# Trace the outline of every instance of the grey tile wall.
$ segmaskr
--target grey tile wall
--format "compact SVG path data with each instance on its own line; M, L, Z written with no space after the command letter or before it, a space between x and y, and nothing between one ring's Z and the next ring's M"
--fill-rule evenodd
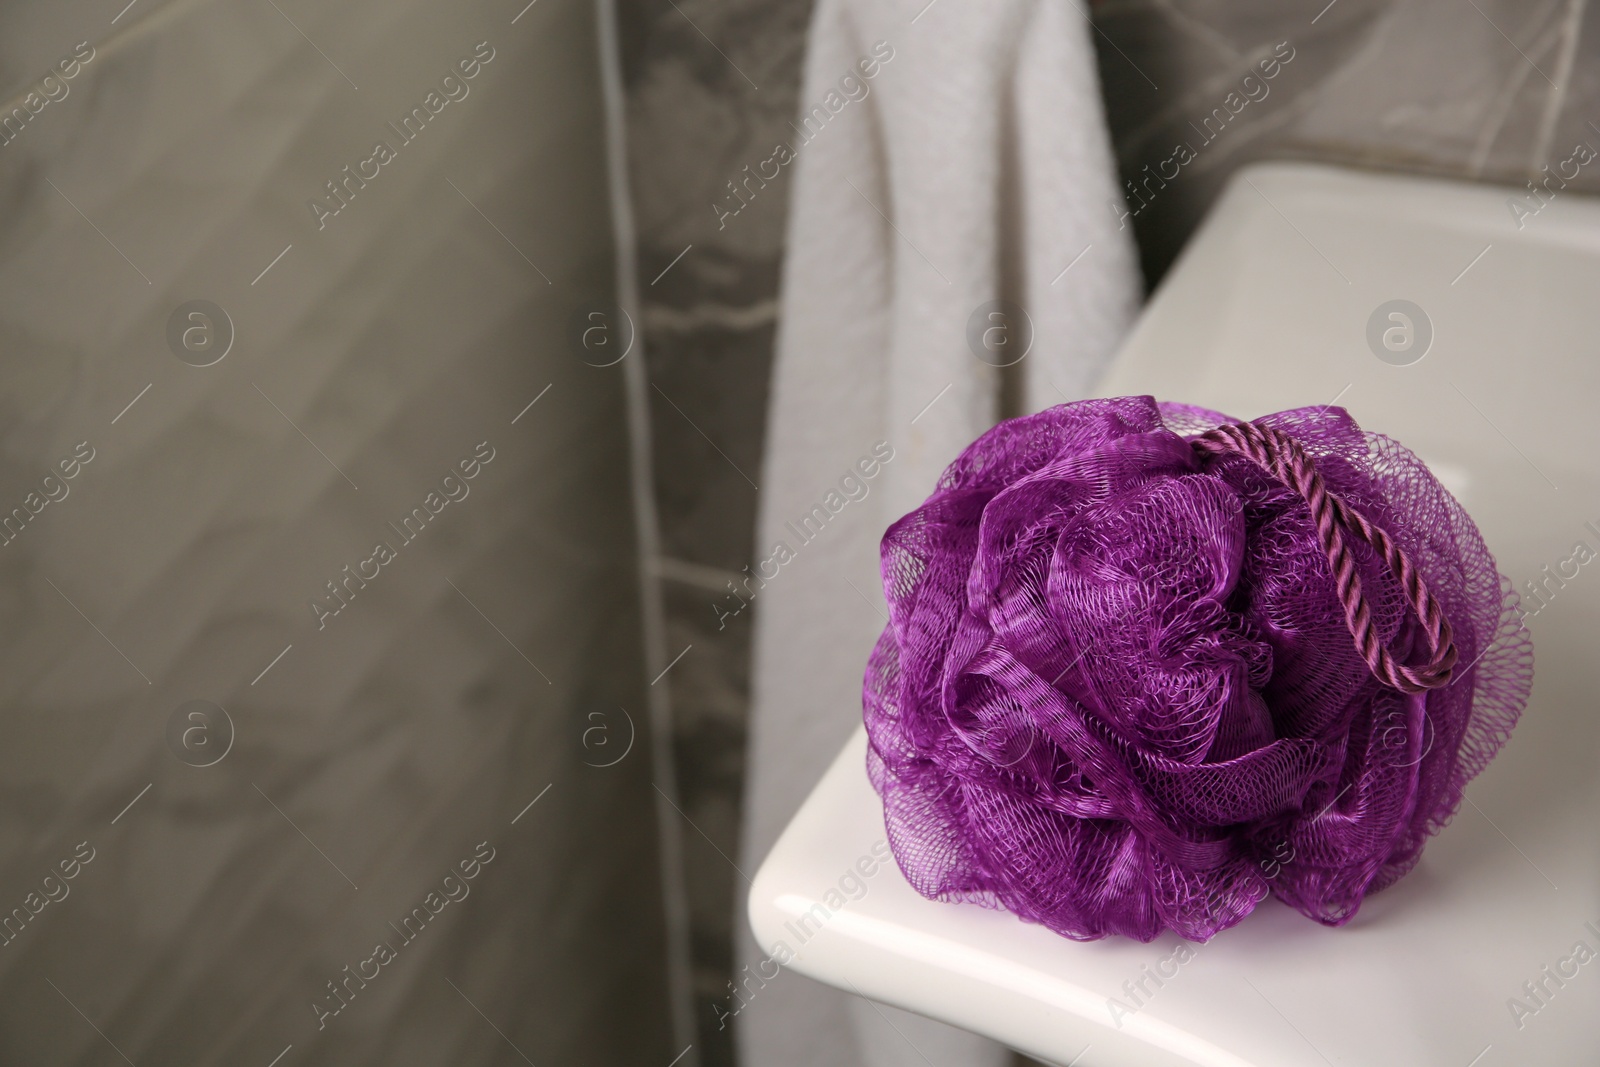
M0 1064L471 1067L531 1063L667 1065L673 1055L648 736L607 769L591 746L598 718L646 704L622 371L585 366L567 346L568 314L583 296L616 288L594 5L368 0L58 2L0 4L0 94L31 117L0 107L0 315L0 497L8 511L83 441L92 457L0 556L0 909ZM15 915L44 875L74 855L86 860L35 920ZM86 42L68 89L43 75ZM199 322L182 311L196 298L214 306ZM378 140L395 155L368 170Z

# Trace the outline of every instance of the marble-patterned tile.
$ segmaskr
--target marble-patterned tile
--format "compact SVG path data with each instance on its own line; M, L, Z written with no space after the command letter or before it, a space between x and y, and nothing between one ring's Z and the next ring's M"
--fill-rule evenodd
M620 10L627 102L630 191L637 222L643 339L651 385L652 457L662 545L669 653L690 649L661 684L670 686L680 803L694 826L683 836L701 1062L709 1067L727 1067L734 1062L732 1027L720 1024L716 1004L725 1000L732 971L734 923L742 922L743 875L736 870L749 688L750 612L718 618L723 583L751 562L789 176L744 186L739 198L732 187L784 137L796 107L810 1L623 0Z
M773 328L770 322L744 330L701 328L684 331L656 329L651 357L651 391L656 490L666 556L736 571L749 562L758 492Z
M732 1064L731 1029L721 1024L718 1006L726 1004L733 965L733 923L740 919L748 872L736 868L743 783L750 652L749 613L718 619L716 592L706 586L673 581L666 586L668 638L671 650L690 649L671 672L680 806L693 826L685 835L685 879L689 897L696 1015L703 1035L702 1064Z
M775 260L781 248L787 193L783 180L768 185L737 218L721 219L714 209L745 166L766 158L795 113L806 22L810 12L809 0L663 3L659 0L630 0L622 5L625 33L624 61L627 68L631 181L643 261L640 273L647 282L689 243L703 256L710 252L735 262L718 268L714 263L693 278L646 294L648 300L684 307L704 300L736 305L771 292L771 283L742 277L745 263Z
M1586 0L1476 0L1466 7L1444 0L1385 3L1378 0L1321 0L1308 4L1224 3L1220 0L1133 0L1096 5L1097 44L1110 124L1124 178L1131 182L1128 217L1137 230L1147 276L1153 283L1163 273L1232 172L1246 162L1267 158L1295 158L1520 185L1545 164L1565 160L1579 125L1575 101L1593 101L1600 89L1581 58L1581 39L1592 21ZM1262 60L1276 63L1272 79L1263 78Z

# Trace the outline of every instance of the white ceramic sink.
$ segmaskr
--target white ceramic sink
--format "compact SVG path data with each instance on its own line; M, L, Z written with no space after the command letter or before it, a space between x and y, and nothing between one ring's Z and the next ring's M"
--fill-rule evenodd
M1349 926L1327 929L1272 901L1180 962L1172 934L1149 945L1118 939L1078 944L998 910L923 900L892 864L869 860L884 835L881 804L864 774L865 733L857 732L796 816L753 880L749 916L760 944L793 952L795 971L995 1038L1042 1059L1076 1067L1344 1067L1557 1067L1600 1064L1600 956L1580 965L1573 953L1578 941L1600 954L1600 560L1558 585L1528 623L1537 649L1534 695L1509 745L1468 791L1468 802L1405 880L1368 900ZM1149 393L1246 416L1338 400L1364 427L1396 437L1423 456L1466 506L1517 588L1570 559L1579 540L1600 552L1600 446L1591 432L1600 410L1600 203L1563 192L1519 230L1505 190L1280 163L1241 171L1163 285L1099 389L1102 395ZM1417 350L1374 355L1367 322L1380 305L1400 298L1422 308L1434 335L1424 359L1402 366Z

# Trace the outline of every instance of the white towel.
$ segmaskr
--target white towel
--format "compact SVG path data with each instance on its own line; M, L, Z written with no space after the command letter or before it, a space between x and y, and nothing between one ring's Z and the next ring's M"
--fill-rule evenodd
M1087 10L1067 0L820 0L814 13L792 161L780 150L774 164L795 170L757 549L755 681L742 855L753 870L861 717L860 688L867 653L885 621L878 579L878 541L887 524L927 497L944 465L1002 415L1002 373L1013 374L1018 405L1029 412L1084 395L1131 320L1140 292L1131 230L1119 225L1120 192L1105 127ZM731 1001L746 1066L932 1064L936 1067L1000 1063L1004 1053L990 1042L787 975ZM1032 324L1032 348L1014 371L1002 372L973 354L969 332L1002 353L1026 341L1020 316L988 320L979 309L997 299L1021 307ZM761 955L744 932L741 963L755 964Z

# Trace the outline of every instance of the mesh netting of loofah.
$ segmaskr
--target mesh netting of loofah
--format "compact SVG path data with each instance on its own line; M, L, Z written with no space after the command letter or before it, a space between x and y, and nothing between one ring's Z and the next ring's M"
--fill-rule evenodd
M1418 863L1425 840L1453 817L1468 783L1504 744L1532 688L1532 649L1513 593L1468 515L1411 451L1361 427L1341 408L1291 410L1245 423L1202 409L1132 397L1070 403L994 427L949 466L931 498L887 530L880 551L891 620L870 657L863 689L869 776L884 802L889 842L908 881L926 897L999 906L1075 940L1118 934L1149 942L1167 929L1200 942L1241 921L1269 893L1322 924L1343 925L1368 894L1390 885Z

